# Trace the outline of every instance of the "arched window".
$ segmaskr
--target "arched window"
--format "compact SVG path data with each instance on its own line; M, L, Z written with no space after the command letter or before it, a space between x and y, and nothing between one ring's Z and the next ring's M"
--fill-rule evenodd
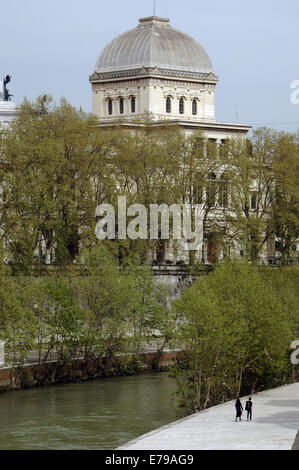
M252 193L250 198L250 202L251 210L256 210L257 208L257 195L256 193Z
M124 99L121 97L119 101L119 108L120 114L123 114L124 112Z
M180 98L179 103L179 112L180 114L184 114L184 99L182 98Z
M198 111L197 110L198 106L197 101L196 99L193 99L192 104L192 113L193 115L197 115Z
M113 109L112 101L110 98L108 101L108 114L111 115L112 115Z
M136 107L136 100L134 96L132 96L131 99L131 112L134 113L135 113Z
M166 99L166 113L171 113L171 98L169 95Z

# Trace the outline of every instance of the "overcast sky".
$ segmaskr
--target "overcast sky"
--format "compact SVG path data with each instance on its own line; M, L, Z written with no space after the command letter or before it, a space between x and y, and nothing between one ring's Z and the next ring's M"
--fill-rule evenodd
M290 104L291 83L299 78L299 0L294 0L156 0L156 15L169 17L172 26L194 37L207 51L212 61L215 73L219 76L220 82L217 86L216 101L216 119L222 122L239 122L252 125L261 125L291 131L299 128L299 105ZM52 94L56 101L63 96L76 106L91 112L91 88L88 79L103 48L116 36L138 25L138 18L153 15L153 0L10 0L0 0L1 12L0 23L1 45L0 78L10 73L13 78L9 88L16 102L20 103L25 96L32 100L42 93Z

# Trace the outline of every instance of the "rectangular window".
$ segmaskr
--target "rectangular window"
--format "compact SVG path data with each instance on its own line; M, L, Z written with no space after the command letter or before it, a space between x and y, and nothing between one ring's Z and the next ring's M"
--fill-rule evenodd
M166 113L171 113L171 98L169 97L167 97L166 102Z
M131 100L131 112L134 113L135 113L136 107L136 102L135 97L132 97Z
M207 158L216 158L217 156L217 143L216 139L208 139L206 147L206 152Z
M219 189L219 203L220 207L225 208L229 207L228 206L228 181L224 178L226 177L221 177Z
M179 112L180 114L184 114L184 100L182 97L179 101Z
M120 106L120 114L123 114L124 112L124 102L123 98L120 98L119 104Z
M194 99L192 102L192 113L193 115L197 115L197 100Z
M215 207L216 203L216 175L213 173L208 176L208 180L206 190L206 202L208 207Z
M257 196L255 193L251 195L251 208L252 210L256 210L257 206Z
M205 154L205 141L203 137L195 137L193 143L193 150L199 158L204 158Z
M219 153L221 158L226 158L228 155L228 141L225 140L227 139L222 139L220 145L219 149Z

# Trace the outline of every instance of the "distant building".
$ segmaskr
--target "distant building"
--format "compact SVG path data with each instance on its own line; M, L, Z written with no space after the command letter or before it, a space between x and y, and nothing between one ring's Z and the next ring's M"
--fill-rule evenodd
M105 127L120 122L129 128L137 122L136 118L140 119L150 116L156 124L169 122L178 125L187 135L200 130L212 146L220 149L227 139L246 138L251 126L234 123L225 123L217 122L215 114L215 100L216 86L219 81L214 72L210 58L202 46L193 38L171 26L168 19L155 16L140 19L137 27L122 34L111 41L100 54L94 72L91 76L93 112L99 119L99 125ZM159 263L184 261L188 263L189 255L185 245L175 255L171 243L164 243L161 252L152 253L152 258ZM202 223L202 240L198 249L198 258L213 263L218 248L217 243L206 231ZM221 171L217 175L212 173L208 186L225 185ZM222 210L214 211L210 217L222 224ZM215 206L223 207L224 202L215 202Z
M245 136L252 127L239 124L220 123L216 121L215 112L215 95L218 78L214 72L210 58L202 46L193 38L171 26L168 19L153 16L140 19L137 27L122 34L108 44L101 53L96 64L95 70L89 79L92 85L93 107L93 113L98 117L101 124L106 125L122 119L128 123L135 118L150 114L154 120L159 121L167 120L176 123L182 128L189 132L200 128L207 137L212 139L220 145L227 138L238 136Z

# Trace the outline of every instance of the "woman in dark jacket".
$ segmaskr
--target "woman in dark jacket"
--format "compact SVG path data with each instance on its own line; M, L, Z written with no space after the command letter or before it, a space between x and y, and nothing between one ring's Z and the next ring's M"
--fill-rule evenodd
M243 409L243 407L239 398L236 401L235 405L236 411L236 422L239 417L239 421L241 421L241 417Z

